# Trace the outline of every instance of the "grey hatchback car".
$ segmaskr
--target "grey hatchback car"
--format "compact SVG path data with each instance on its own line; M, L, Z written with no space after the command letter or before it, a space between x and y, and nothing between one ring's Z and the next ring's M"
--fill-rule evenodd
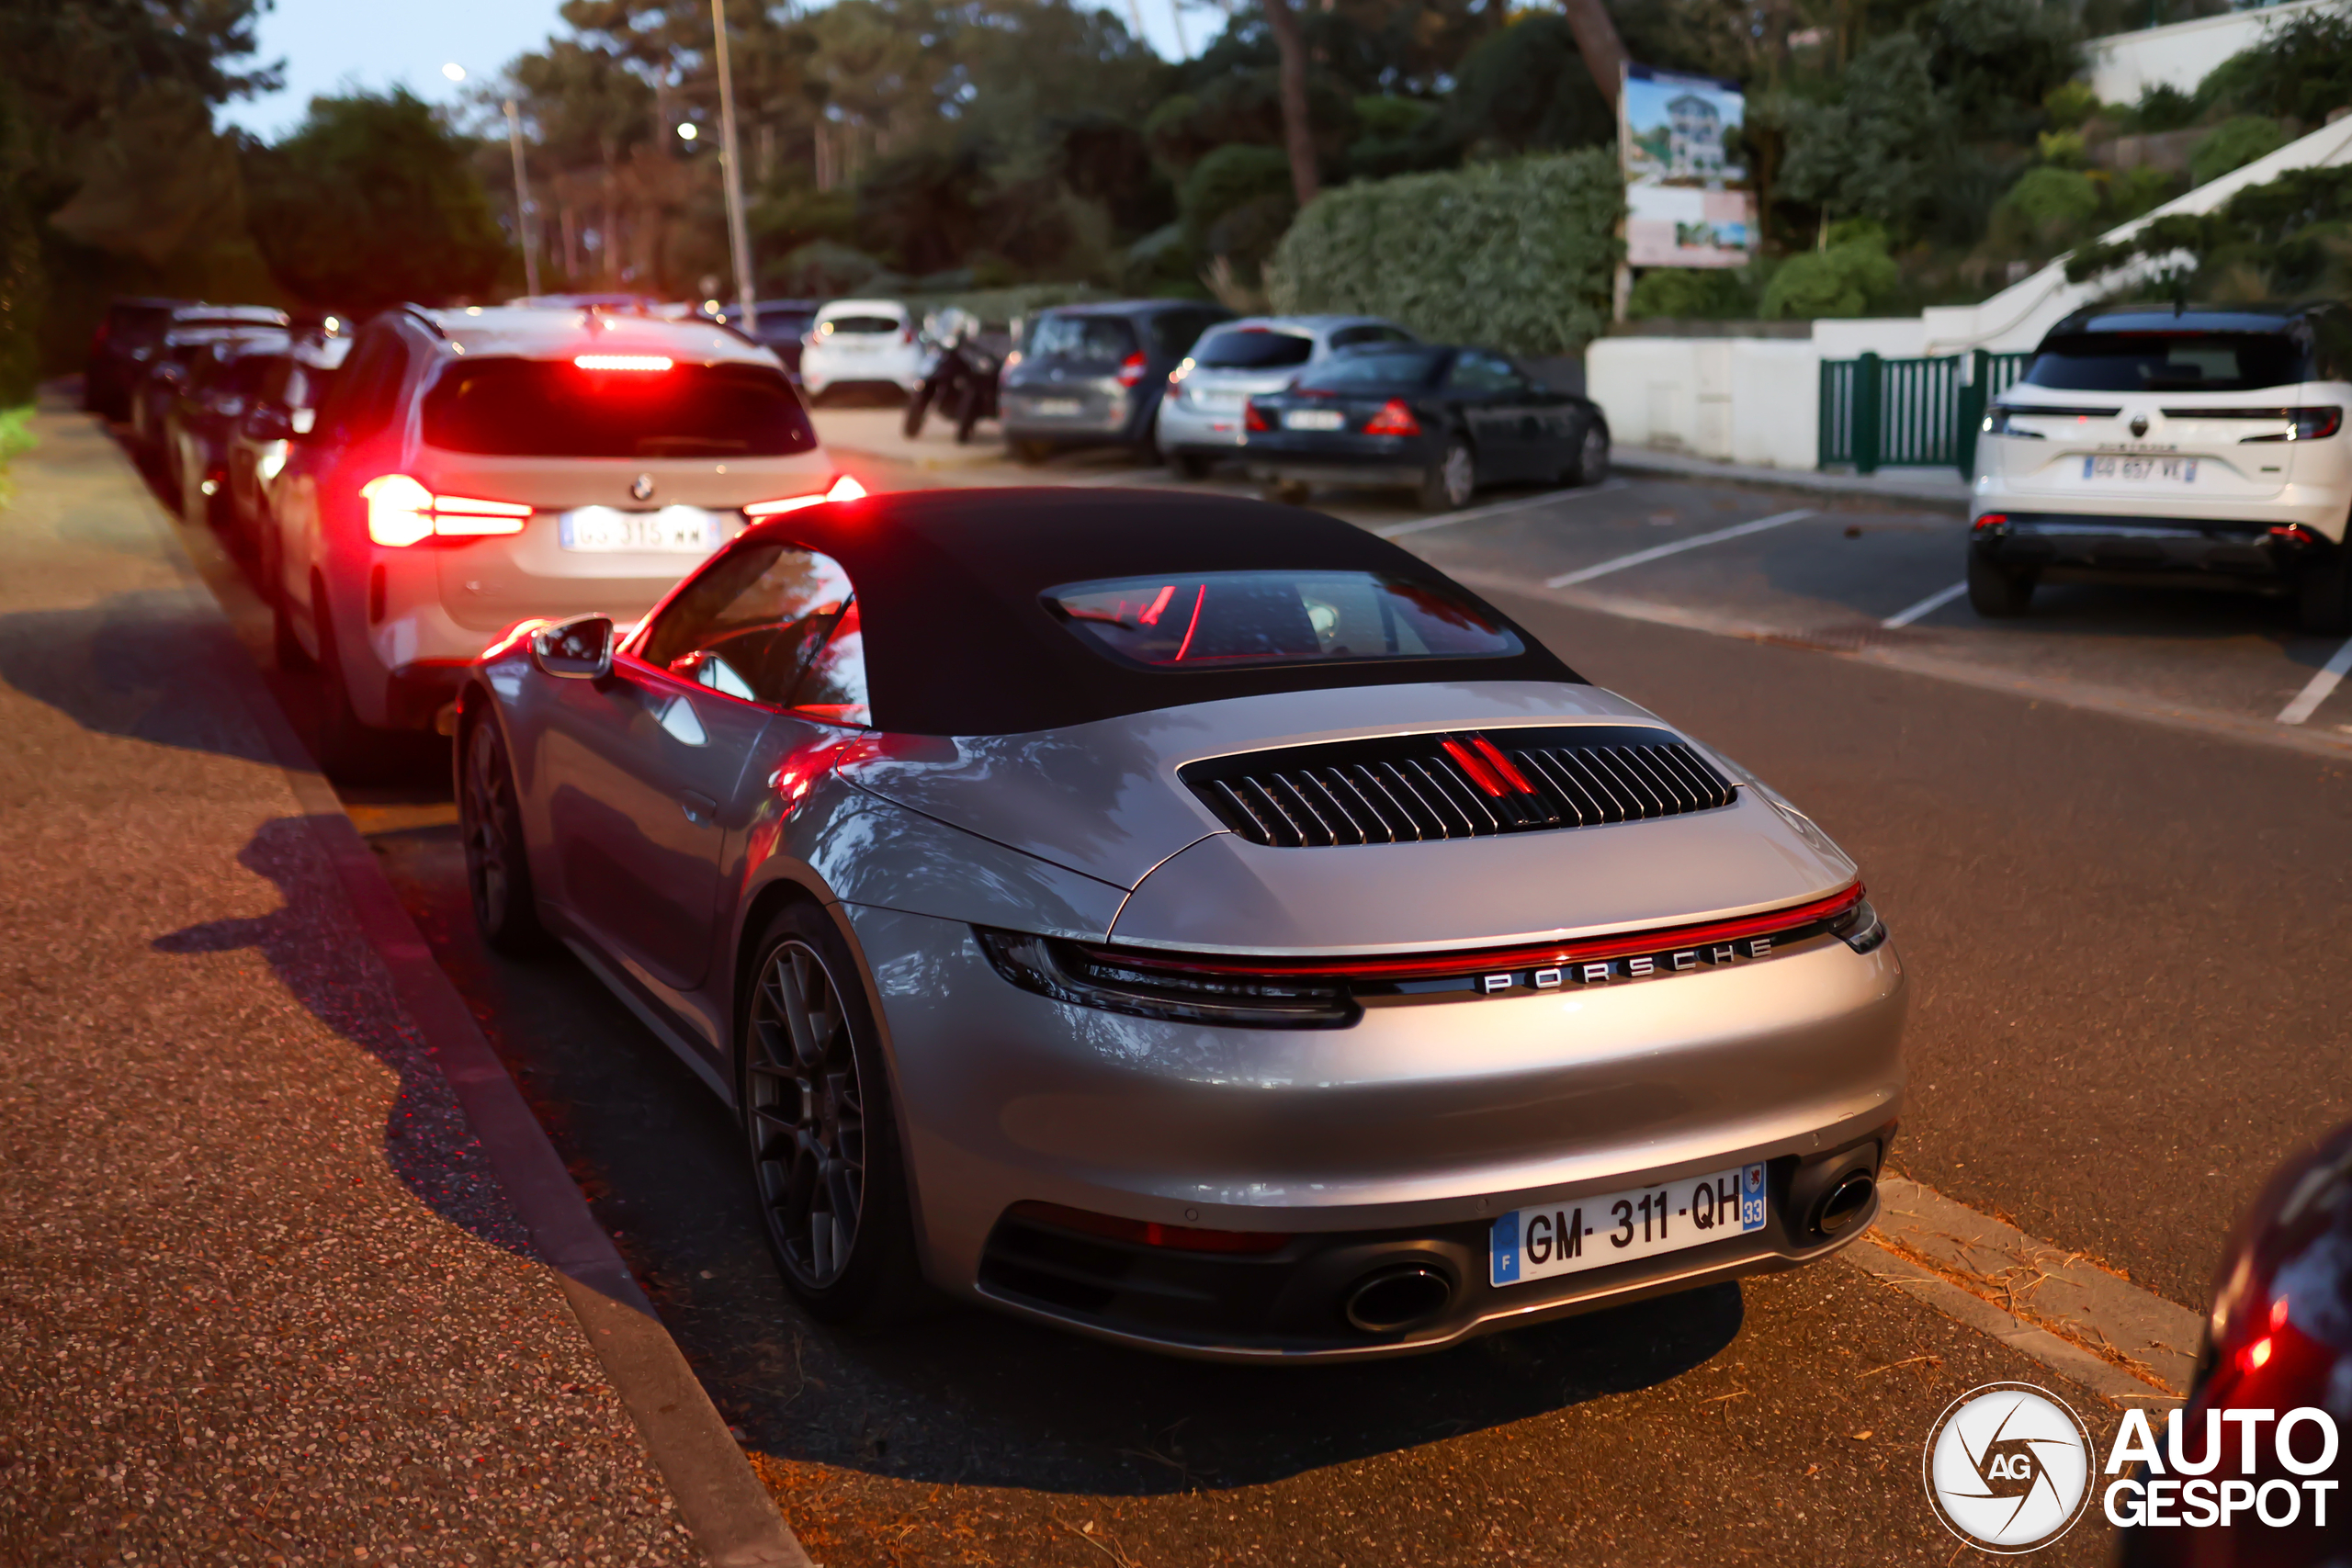
M819 1316L885 1315L919 1285L1072 1330L1183 1356L1283 1362L1404 1355L1524 1323L1822 1258L1865 1230L1903 1094L1904 971L1849 859L1804 815L1723 756L1576 673L1499 613L1397 546L1306 510L1181 492L1061 488L907 491L808 507L747 529L624 637L605 615L523 628L482 655L461 693L457 784L475 916L493 945L556 935L736 1111L743 1165L786 1283Z
M1031 323L1001 379L1001 423L1014 457L1030 463L1041 462L1060 449L1082 446L1125 446L1153 454L1156 418L1170 376L1206 328L1233 317L1228 310L1193 302L1159 300L1066 307L1046 311Z

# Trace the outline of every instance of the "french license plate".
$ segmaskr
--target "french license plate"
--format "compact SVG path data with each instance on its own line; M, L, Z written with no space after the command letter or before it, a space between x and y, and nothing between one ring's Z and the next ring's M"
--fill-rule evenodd
M2083 457L2083 477L2085 480L2100 479L2192 483L2196 480L2199 459L2174 457L2137 457L2107 456Z
M1082 404L1079 399L1037 399L1033 405L1035 413L1041 417L1074 417L1081 413Z
M1755 1165L1647 1188L1517 1210L1498 1218L1490 1228L1490 1282L1496 1286L1544 1279L1674 1251L1763 1228L1768 1209L1764 1165Z
M1345 420L1342 413L1334 410L1310 410L1285 411L1283 417L1283 426L1288 429L1316 431L1337 431L1344 428Z
M628 512L604 507L579 508L559 514L559 543L566 551L600 552L708 553L722 541L719 519L700 508L673 506L650 512Z
M1214 412L1238 412L1245 400L1245 394L1236 391L1198 390L1193 393L1191 400L1199 408Z

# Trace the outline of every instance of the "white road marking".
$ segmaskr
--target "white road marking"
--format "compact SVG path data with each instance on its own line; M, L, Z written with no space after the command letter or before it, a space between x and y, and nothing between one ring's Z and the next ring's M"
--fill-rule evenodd
M1636 552L1545 580L1544 586L1551 589L1568 586L1717 542L1754 534L1817 514L1813 509L1797 509Z
M1557 491L1535 496L1374 529L1374 533L1384 538L1393 538L1498 514L1558 502L1571 501L1600 493L1629 488L1634 481L1612 478L1593 486Z
M2277 722L2283 725L2301 725L2311 716L2347 673L2352 673L2352 639L2347 639L2312 677L2302 690L2277 716Z
M1883 629L1894 629L1907 626L1942 607L1966 592L1965 581L1947 587L1882 621L1881 625Z

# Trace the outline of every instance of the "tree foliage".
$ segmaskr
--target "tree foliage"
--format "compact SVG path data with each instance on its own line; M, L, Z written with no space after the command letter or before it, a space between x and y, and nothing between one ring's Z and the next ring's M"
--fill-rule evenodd
M2247 300L2352 293L2352 166L2291 170L2277 179L2240 190L2215 212L2160 216L2120 243L2087 246L2069 258L2065 273L2072 281L2089 282L2132 268L2162 290L2207 298Z
M305 300L362 313L398 301L438 302L489 293L511 254L462 141L404 88L388 94L314 98L305 121L279 143L254 152L248 167L249 205L254 236L272 271L289 292Z
M1613 156L1598 149L1471 165L1456 172L1414 175L1328 190L1299 214L1275 251L1269 282L1275 309L1304 311L1360 311L1390 317L1435 340L1481 343L1517 352L1546 355L1578 351L1609 320L1611 288L1621 247L1613 233L1623 211L1623 179Z

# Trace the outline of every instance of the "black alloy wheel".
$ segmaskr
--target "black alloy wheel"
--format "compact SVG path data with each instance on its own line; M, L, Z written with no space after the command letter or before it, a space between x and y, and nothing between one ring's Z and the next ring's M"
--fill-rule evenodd
M491 948L513 956L539 951L545 943L524 840L513 773L495 720L484 714L470 721L457 759L459 820L469 897L477 927Z
M1441 452L1425 471L1419 489L1419 501L1425 511L1440 512L1459 510L1468 505L1477 489L1476 458L1468 444L1457 436L1448 438Z
M1974 549L1969 550L1966 571L1967 598L1974 612L1988 618L2014 618L2028 612L2039 575L2031 570L2003 568Z
M770 1240L789 1290L815 1314L829 1321L874 1320L897 1315L919 1288L905 1189L888 1085L854 963L824 915L810 905L794 904L778 916L760 942L743 1013L742 1111L756 1192Z
M1597 418L1588 423L1581 434L1576 459L1564 477L1567 484L1578 487L1595 486L1606 479L1610 468L1611 448L1609 433Z

